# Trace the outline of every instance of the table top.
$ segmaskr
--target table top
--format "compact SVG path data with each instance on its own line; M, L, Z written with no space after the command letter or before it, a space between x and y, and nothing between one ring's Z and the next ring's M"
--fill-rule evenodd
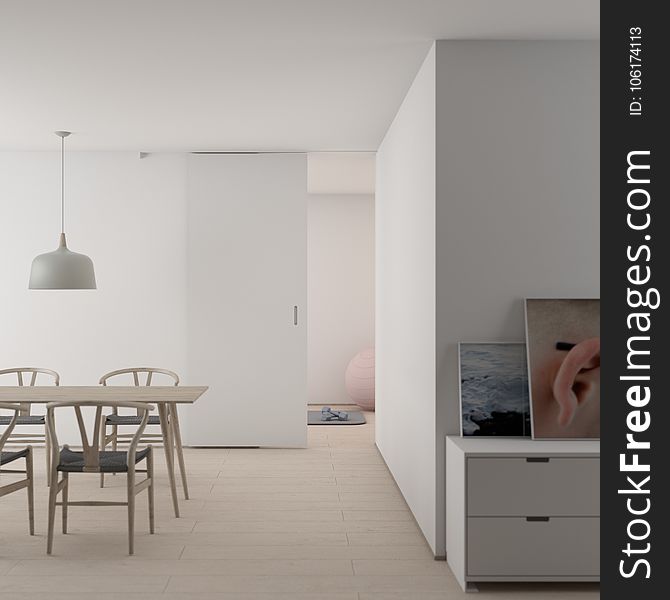
M0 402L41 403L72 400L122 400L138 402L193 404L209 387L207 386L99 386L0 386Z

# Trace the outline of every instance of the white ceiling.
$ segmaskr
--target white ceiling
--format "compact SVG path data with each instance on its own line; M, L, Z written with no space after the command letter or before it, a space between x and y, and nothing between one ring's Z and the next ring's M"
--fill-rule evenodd
M170 151L193 150L376 150L433 39L599 39L599 0L58 0L0 0L0 149L58 149L58 140L50 132L66 128L77 133L67 141L70 149Z

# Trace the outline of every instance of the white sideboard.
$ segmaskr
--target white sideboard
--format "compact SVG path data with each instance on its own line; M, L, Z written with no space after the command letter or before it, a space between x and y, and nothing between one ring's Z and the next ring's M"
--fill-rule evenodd
M463 437L447 436L446 441L446 536L448 565L465 591L476 591L476 582L511 581L598 581L600 557L600 446L598 441L539 441L527 439Z

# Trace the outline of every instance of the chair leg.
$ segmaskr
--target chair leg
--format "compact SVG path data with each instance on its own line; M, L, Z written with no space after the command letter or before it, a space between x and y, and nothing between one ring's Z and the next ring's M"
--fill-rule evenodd
M66 471L63 476L65 482L62 493L62 530L63 534L67 534L68 505L69 485L69 475Z
M148 492L149 525L150 534L155 534L154 505L154 470L153 451L153 447L149 445L149 452L147 458L147 476L150 480L147 492Z
M188 486L183 451L177 407L176 403L170 405L171 424L173 429L173 433L175 441L176 450L185 499L189 500Z
M27 490L28 504L29 526L30 535L34 535L34 481L33 458L33 453L32 446L29 446L29 451L26 457L26 472L28 481Z
M118 426L114 425L112 428L112 449L113 451L117 451L118 443ZM111 474L116 477L116 472L115 472Z
M57 478L57 472L52 466L52 472L49 477L50 481L48 514L48 525L47 548L47 554L51 556L53 548L54 528L58 485Z
M128 511L128 533L129 555L134 555L134 533L135 511L135 475L134 470L129 469L127 476L127 489Z
M50 484L50 474L51 446L49 430L47 425L45 423L45 456L46 466L47 482L47 486L51 485Z
M100 431L100 452L104 451L106 446L107 441L106 437L107 433L106 432L107 430L104 415L101 420ZM104 488L104 474L102 471L100 474L100 488Z

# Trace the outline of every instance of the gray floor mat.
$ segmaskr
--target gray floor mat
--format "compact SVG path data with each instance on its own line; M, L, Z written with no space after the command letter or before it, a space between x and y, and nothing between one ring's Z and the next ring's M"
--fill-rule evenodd
M349 419L345 421L338 420L324 421L321 420L321 411L308 411L308 425L360 425L366 423L366 419L362 412L358 411L342 411L348 413Z

